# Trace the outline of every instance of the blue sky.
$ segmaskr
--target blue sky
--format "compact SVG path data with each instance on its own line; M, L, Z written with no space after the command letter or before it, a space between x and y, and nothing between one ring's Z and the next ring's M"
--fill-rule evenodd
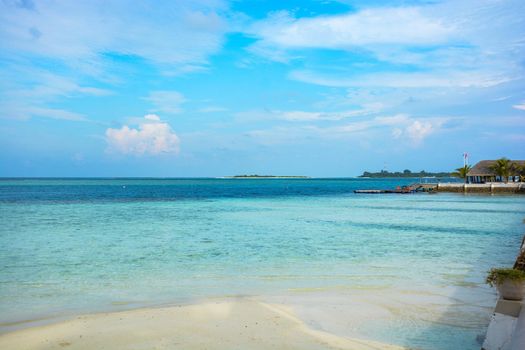
M525 4L522 0L382 1L233 1L209 0L185 1L70 1L2 0L0 6L0 176L218 176L248 173L323 176L356 176L364 170L448 170L462 165L462 152L469 152L472 161L502 157L525 159Z

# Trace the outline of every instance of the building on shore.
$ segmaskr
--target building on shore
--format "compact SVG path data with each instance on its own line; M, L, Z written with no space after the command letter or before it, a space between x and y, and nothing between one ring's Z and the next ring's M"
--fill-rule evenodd
M496 174L492 167L496 164L496 160L482 160L475 165L467 174L467 183L480 183L501 182L505 182L504 178ZM525 160L512 160L512 164L513 163L518 166L518 167L513 167L514 168L509 175L508 182L519 182L520 180L519 167L525 167Z

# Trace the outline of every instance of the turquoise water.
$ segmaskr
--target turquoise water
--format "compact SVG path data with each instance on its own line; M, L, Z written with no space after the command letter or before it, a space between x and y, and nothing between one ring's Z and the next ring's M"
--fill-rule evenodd
M418 305L392 313L388 319L370 320L347 334L425 349L480 349L476 336L484 333L496 294L482 282L489 267L512 265L524 230L525 197L445 194L383 195L355 195L352 190L359 188L391 188L415 180L341 179L278 180L191 179L57 179L5 180L0 181L0 324L5 328L14 322L86 312L114 310L228 295L300 295L331 292L344 300L363 290L389 304L389 296L409 295L432 296Z

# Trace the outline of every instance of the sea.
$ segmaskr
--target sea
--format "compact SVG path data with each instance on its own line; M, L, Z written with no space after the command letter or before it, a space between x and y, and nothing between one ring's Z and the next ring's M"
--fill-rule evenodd
M299 315L312 327L342 335L375 340L423 350L479 349L497 298L496 292L484 283L486 273L491 267L512 266L525 231L525 197L517 195L455 194L450 193L384 194L354 194L355 189L389 189L412 183L419 179L375 179L353 178L316 179L218 179L214 178L154 179L144 178L92 179L0 179L0 333L42 322L80 314L195 302L215 297L260 297L296 305Z

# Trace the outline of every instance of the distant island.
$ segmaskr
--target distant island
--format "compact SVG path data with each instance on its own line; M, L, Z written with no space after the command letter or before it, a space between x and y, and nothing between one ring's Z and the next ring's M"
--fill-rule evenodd
M375 178L403 178L424 177L452 177L452 174L449 172L436 172L438 173L431 172L427 172L423 170L419 172L413 172L407 169L402 172L391 172L384 170L377 172L370 172L366 171L358 177Z
M244 174L246 175L241 175L229 176L225 178L310 178L307 176L302 176L282 175L266 175L248 174Z

